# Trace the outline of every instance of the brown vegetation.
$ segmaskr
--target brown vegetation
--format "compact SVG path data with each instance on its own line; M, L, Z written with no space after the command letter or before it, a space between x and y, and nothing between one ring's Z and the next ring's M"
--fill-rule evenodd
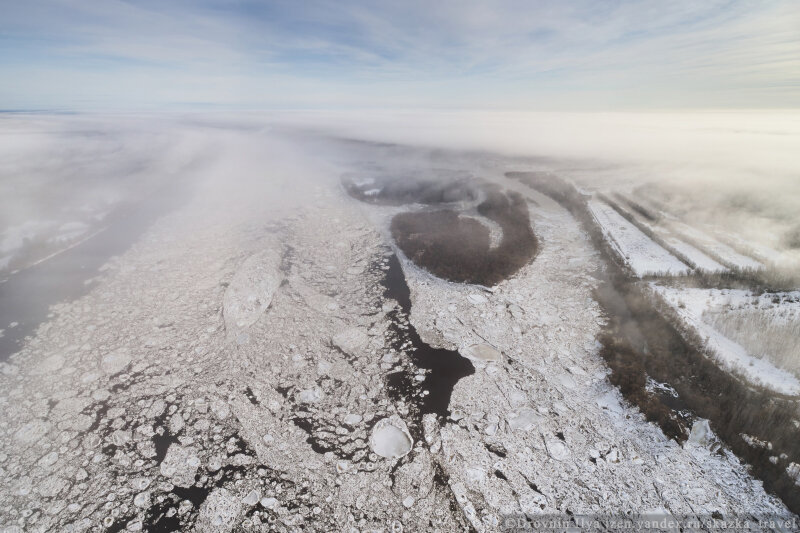
M469 281L470 273L478 272L483 269L490 241L489 230L474 219L459 216L456 212L449 210L427 212L408 212L399 214L394 217L391 224L391 230L393 238L409 259L419 266L443 278L455 281Z
M415 264L437 276L451 281L473 283L491 286L511 276L531 260L537 251L538 242L531 228L527 205L523 197L515 193L505 194L495 190L487 190L487 197L477 208L480 214L497 223L503 230L502 240L496 248L490 248L489 230L477 220L461 216L450 210L397 214L391 222L391 235L399 247Z
M595 293L609 320L607 331L598 339L604 344L600 352L612 372L610 379L620 390L626 399L641 409L647 419L658 423L666 435L680 441L685 438L686 427L674 413L667 413L663 404L645 390L647 376L670 385L677 391L682 402L697 416L709 420L713 430L741 460L753 466L753 473L762 480L766 489L775 492L794 513L800 512L800 489L785 471L790 462L800 462L800 441L797 437L799 403L753 387L718 367L710 357L702 340L685 328L675 311L651 298L645 285L632 281L621 266L613 260L615 256L589 214L584 197L573 187L555 176L538 173L508 173L558 201L576 217L604 257L606 266L604 281ZM702 274L701 279L736 280L743 283L744 273ZM772 444L771 449L750 446L743 438L743 433ZM778 457L776 464L769 460Z
M427 205L436 205L477 200L478 196L475 181L461 173L450 171L439 171L432 177L415 175L411 173L402 175L374 173L364 176L349 174L342 176L342 184L349 195L363 202L379 205L403 205L416 203Z

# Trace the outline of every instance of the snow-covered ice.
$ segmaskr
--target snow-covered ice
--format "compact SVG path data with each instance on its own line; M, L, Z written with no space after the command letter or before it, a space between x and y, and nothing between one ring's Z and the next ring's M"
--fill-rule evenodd
M280 271L281 256L278 250L269 248L251 256L244 261L234 276L225 294L223 304L226 328L233 337L254 323L269 306L274 292L280 284L282 278Z
M696 269L711 272L724 272L728 270L726 267L703 252L694 246L678 238L672 237L665 237L665 242L674 249L676 253L682 254L688 261L691 261Z
M394 416L389 418L380 420L373 429L370 438L370 445L373 451L379 456L390 459L396 459L402 457L410 452L413 444L413 440L405 425L399 417Z
M599 257L576 221L555 202L485 170L488 177L531 197L531 220L543 246L534 262L491 290L437 280L403 263L412 301L409 321L398 321L398 303L385 297L381 284L387 263L386 221L393 208L365 207L345 197L330 167L309 165L309 155L292 144L230 132L216 140L213 160L203 168L197 192L182 208L159 219L130 250L109 260L96 284L74 301L61 303L20 352L0 366L0 525L34 531L172 529L203 531L284 531L380 530L396 522L406 531L496 531L504 514L614 513L628 509L664 509L676 516L793 515L731 456L680 447L627 403L610 383L595 340L606 320L593 296ZM413 405L425 391L404 396L389 391L390 376L428 376L415 365L410 346L395 343L392 331L413 326L427 345L454 350L482 344L492 360L454 384L448 417L418 416ZM270 190L296 187L304 192L292 202L271 202ZM253 181L247 187L229 187L232 173Z

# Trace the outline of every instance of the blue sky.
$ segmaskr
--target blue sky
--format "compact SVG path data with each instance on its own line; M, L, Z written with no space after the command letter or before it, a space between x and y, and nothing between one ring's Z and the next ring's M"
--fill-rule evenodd
M406 1L402 2L197 0L149 1L91 0L5 1L0 18L0 109L283 108L439 108L565 110L800 107L800 4L796 1L571 1Z

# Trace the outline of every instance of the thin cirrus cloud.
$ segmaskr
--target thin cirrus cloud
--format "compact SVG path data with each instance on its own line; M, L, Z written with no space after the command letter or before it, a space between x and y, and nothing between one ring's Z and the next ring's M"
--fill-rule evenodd
M169 106L174 104L261 107L454 107L548 109L552 108L797 107L800 100L800 10L793 1L625 2L504 1L500 2L335 2L316 0L306 2L215 0L166 2L107 0L32 0L6 5L0 26L0 95L5 107L37 108Z

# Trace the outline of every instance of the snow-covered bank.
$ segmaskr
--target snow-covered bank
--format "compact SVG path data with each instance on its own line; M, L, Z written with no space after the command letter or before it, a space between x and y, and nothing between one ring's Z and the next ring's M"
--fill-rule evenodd
M688 325L697 331L717 356L719 364L726 369L744 377L753 383L770 389L781 394L796 396L800 394L800 380L790 373L777 367L761 354L751 354L738 343L723 335L703 318L703 314L727 302L735 306L737 301L742 302L753 296L747 291L665 287L654 283L650 286L669 304Z
M588 203L589 210L604 234L608 241L621 258L633 271L636 275L641 276L660 274L668 274L675 275L688 273L690 269L674 256L657 244L634 225L623 217L609 205L601 201L592 199Z

